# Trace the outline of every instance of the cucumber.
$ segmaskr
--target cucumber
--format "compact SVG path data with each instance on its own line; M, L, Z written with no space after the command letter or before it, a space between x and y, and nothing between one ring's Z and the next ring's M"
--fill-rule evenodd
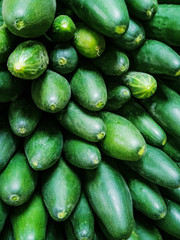
M74 75L73 76L70 83L73 96L78 103L85 108L92 111L98 111L102 109L105 105L107 101L107 91L105 83L100 73L95 69L89 65L85 64L78 68Z
M83 178L84 188L86 192L89 201L92 208L98 217L104 225L109 233L112 237L120 239L128 238L131 234L133 226L133 220L132 201L130 193L128 188L123 178L120 173L116 169L116 168L111 165L110 162L102 161L99 166L99 167L93 170L86 170Z
M97 32L93 30L89 27L87 26L83 23L79 23L75 26L77 26L76 31L74 37L74 43L75 47L80 54L87 58L96 58L100 56L104 51L105 47L105 41L104 36Z
M1 233L4 227L4 225L8 216L9 210L8 204L7 206L0 198L0 233Z
M51 217L56 221L63 221L67 219L70 215L74 209L79 199L81 191L81 183L78 176L72 168L66 163L62 157L61 157L58 161L56 165L51 168L46 172L43 174L42 183L42 196L45 204Z
M145 23L144 24L148 38L153 39L155 39L166 43L167 44L174 46L180 46L180 37L178 33L179 33L180 29L179 20L180 22L179 10L180 12L180 7L179 5L169 4L159 4L157 12L153 18Z
M124 74L120 80L121 82L131 90L132 95L136 98L141 99L145 99L151 97L155 92L157 88L157 83L154 77L149 74L141 72L131 71L127 72L129 73Z
M130 162L126 161L125 163L135 171L145 178L146 179L154 183L167 188L176 188L180 186L180 170L176 163L170 158L164 152L157 148L149 145L147 143L147 150L145 154L140 161L135 162L133 161Z
M180 187L172 189L164 188L165 187L160 187L160 190L163 196L165 196L169 199L174 201L179 204L180 204Z
M46 237L45 240L64 240L63 232L62 229L63 231L62 225L56 222L49 218L47 225L46 233Z
M35 40L29 40L19 44L15 49L10 55L7 62L8 70L16 77L21 78L27 80L32 80L38 78L46 69L49 62L49 57L44 45L40 42Z
M116 114L110 112L106 112L104 111L99 114L103 120L106 126L107 130L105 138L100 142L101 148L104 153L110 156L120 160L136 161L142 158L142 157L145 153L146 149L146 144L144 140L144 139L139 131L131 122L124 118Z
M127 30L121 37L117 38L113 38L111 39L112 43L116 45L117 47L122 49L125 50L129 51L137 49L138 47L142 45L145 40L145 31L141 23L134 19L130 19L129 24L129 26Z
M30 98L19 98L11 102L8 112L8 117L10 125L12 130L16 135L21 137L25 137L31 134L34 130L40 119L41 115L41 111L38 109Z
M114 76L119 76L127 72L129 68L129 60L126 54L120 50L116 47L111 44L108 44L105 50L101 56L95 59L93 59L92 63L98 68L100 69L102 73L107 75Z
M106 132L106 128L104 123L102 119L94 112L94 113L83 108L74 102L70 101L65 109L57 114L57 118L61 125L66 129L72 133L82 138L91 142L97 142L101 140L105 137Z
M81 138L79 138L73 135L70 135L66 140L63 147L64 155L67 161L73 165L80 168L85 169L93 169L99 166L99 164L101 161L101 154L98 148L95 144L89 142Z
M15 239L21 239L19 240L28 239L33 239L44 240L45 238L47 221L47 217L48 217L46 209L43 203L42 197L41 197L40 193L36 192L31 197L28 202L20 206L16 207L14 207L12 212L11 215L11 220L13 228L14 236Z
M30 197L34 191L37 183L37 176L38 178L37 172L33 171L30 167L27 160L25 156L22 152L17 152L10 161L0 176L0 186L1 184L0 192L0 196L3 201L7 204L13 206L18 206L24 204Z
M78 63L79 57L78 59L78 55L74 47L68 43L64 43L62 44L58 44L51 50L50 55L50 65L52 69L53 70L60 74L66 74L70 73L76 69Z
M25 151L26 156L31 167L35 170L40 171L49 168L57 162L61 154L63 145L63 137L61 131L56 123L53 119L49 118L46 117L46 119L42 119L39 123L35 131L29 136L25 139L24 149Z
M46 32L50 27L53 21L55 16L56 6L56 1L52 0L45 2L42 0L37 0L32 2L31 0L25 0L27 1L19 0L6 0L4 1L3 2L3 16L5 23L10 31L15 35L22 37L29 38L35 38L40 36Z
M126 3L128 8L129 13L133 15L135 17L140 20L149 20L156 14L158 7L158 1L156 0L144 0L146 1L138 0L125 0Z
M180 239L180 204L178 204L168 199L166 199L167 209L167 213L164 219L163 219L156 221L155 222L159 228L163 229L166 232L179 239Z
M125 0L111 0L111 3L107 0L98 0L100 1L92 0L86 0L88 1L80 0L71 0L69 1L63 0L63 3L73 10L79 18L98 32L102 33L104 35L114 38L121 36L127 30L129 23L129 17L126 5L124 1Z
M49 70L47 70L42 76L35 81L32 82L31 88L31 92L32 98L37 107L44 111L52 113L54 113L58 112L64 108L67 104L71 96L71 91L70 86L68 82L64 77L57 73L53 71Z
M159 126L142 106L137 103L132 99L127 103L120 109L116 112L131 122L136 126L143 136L146 142L152 145L157 147L161 147L165 145L166 143L167 138L166 134L163 129Z
M133 52L133 57L132 57L135 70L144 72L152 74L163 74L176 77L180 75L180 56L170 47L164 43L161 42L156 40L146 40L144 44L138 49L134 51Z
M180 146L179 139L175 139L177 138L170 136L172 135L168 135L166 144L164 145L162 149L169 157L178 162L180 162Z

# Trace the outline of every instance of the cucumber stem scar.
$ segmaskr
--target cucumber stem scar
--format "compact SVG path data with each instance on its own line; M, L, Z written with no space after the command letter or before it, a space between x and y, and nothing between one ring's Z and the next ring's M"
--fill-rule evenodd
M138 155L142 156L144 153L146 146L147 145L143 145L143 148L142 146L138 153Z
M67 213L64 211L60 212L58 212L58 217L59 219L63 219L66 215Z
M99 140L103 138L104 138L105 134L105 132L101 132L97 134L97 139L99 139Z

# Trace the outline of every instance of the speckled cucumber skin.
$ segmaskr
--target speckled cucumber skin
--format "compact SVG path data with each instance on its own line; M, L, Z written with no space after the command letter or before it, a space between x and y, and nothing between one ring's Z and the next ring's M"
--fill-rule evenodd
M79 199L81 191L81 185L79 177L63 158L61 157L58 161L56 165L51 168L43 175L42 182L42 194L44 202L46 206L51 217L56 221L63 221L67 219L70 215L74 209Z
M2 230L3 230L5 222L8 216L9 211L9 207L0 199L0 234Z

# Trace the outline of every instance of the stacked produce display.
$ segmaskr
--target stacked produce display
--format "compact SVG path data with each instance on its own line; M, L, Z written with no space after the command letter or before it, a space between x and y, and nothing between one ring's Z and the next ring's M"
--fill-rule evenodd
M61 0L0 0L0 240L143 240L180 239L180 48L180 0Z

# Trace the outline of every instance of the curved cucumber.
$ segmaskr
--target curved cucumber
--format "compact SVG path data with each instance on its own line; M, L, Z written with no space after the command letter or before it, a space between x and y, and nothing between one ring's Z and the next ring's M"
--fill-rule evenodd
M174 137L170 135L168 135L167 140L167 141L163 147L162 149L169 157L178 162L180 162L180 146L179 139L177 139Z
M3 230L5 222L8 216L9 211L9 207L0 199L0 234L2 230Z

